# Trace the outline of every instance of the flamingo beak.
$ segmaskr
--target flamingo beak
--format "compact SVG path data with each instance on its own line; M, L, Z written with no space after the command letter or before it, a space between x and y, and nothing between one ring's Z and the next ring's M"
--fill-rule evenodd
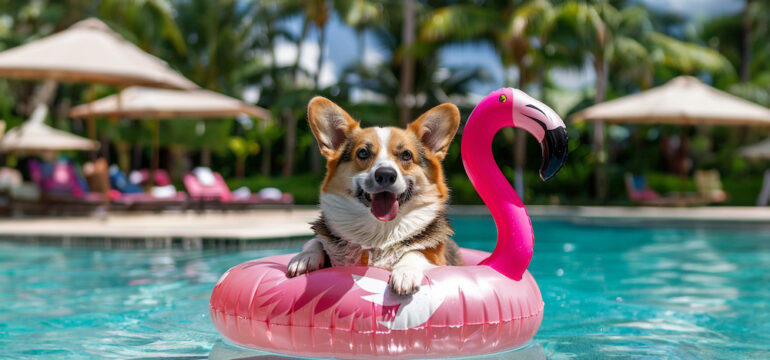
M543 181L547 180L554 176L561 168L566 161L568 150L568 135L565 127L559 127L545 131L545 136L541 142L542 156L542 161L540 169L540 176Z
M541 180L548 180L558 172L566 161L568 150L568 135L563 121L555 111L546 105L518 89L510 89L513 100L513 126L523 129L533 135L541 143L542 155L542 161L540 171Z

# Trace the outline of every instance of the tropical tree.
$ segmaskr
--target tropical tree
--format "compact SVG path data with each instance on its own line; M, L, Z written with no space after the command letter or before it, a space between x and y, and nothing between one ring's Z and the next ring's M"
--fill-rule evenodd
M555 8L549 0L532 0L524 2L509 2L499 3L492 1L485 6L469 3L463 3L442 7L433 11L423 25L420 32L420 40L433 43L444 44L460 41L479 40L491 42L495 47L505 68L516 67L518 71L517 87L524 90L533 82L541 84L538 88L542 91L543 75L550 64L546 48L556 15ZM520 196L524 196L523 170L526 157L526 133L522 130L517 130L514 143L515 153L514 185ZM505 83L512 84L514 79L505 79Z
M172 55L183 57L187 54L187 48L176 20L173 5L170 0L104 0L97 4L94 13L125 38L135 44L148 53L159 54L164 57ZM144 144L138 140L149 134L130 122L113 122L102 122L102 142L106 144L103 148L105 155L109 155L107 139L112 141L116 152L118 163L122 169L127 170L131 167L131 143L134 147L136 152L141 152L141 148L151 144ZM86 94L83 101L91 101L90 95Z
M151 53L159 53L164 44L170 44L175 52L182 56L186 55L186 44L176 20L173 5L170 0L104 0L99 3L97 10L98 16L107 22L118 32L144 50Z
M740 69L738 82L734 77L728 76L717 77L714 82L724 87L729 91L737 95L766 106L770 106L770 49L767 45L767 38L770 33L770 4L763 1L747 1L744 13L714 18L704 23L700 32L700 39L725 56L735 68Z
M367 0L341 0L335 2L337 9L345 23L353 28L356 33L359 54L358 57L359 61L363 60L366 48L364 32L368 29L375 27L381 19L384 11L381 3Z
M238 178L243 178L245 173L246 161L249 155L255 155L259 153L260 148L255 136L231 136L228 142L229 149L234 155L236 159L235 172L235 176Z
M583 2L570 1L560 5L554 26L563 30L552 34L551 41L559 55L571 60L566 62L582 66L585 60L590 61L595 74L595 87L594 104L605 101L608 90L608 79L612 65L616 65L626 73L632 75L641 81L641 88L652 86L652 74L661 67L671 69L679 73L693 74L697 71L727 72L731 70L730 65L722 55L700 45L679 40L655 31L646 8L635 6L618 9L606 2L591 4ZM604 166L607 156L604 149L604 124L600 121L594 122L593 141L596 168L595 179L595 189L597 197L602 201L606 198L606 176Z

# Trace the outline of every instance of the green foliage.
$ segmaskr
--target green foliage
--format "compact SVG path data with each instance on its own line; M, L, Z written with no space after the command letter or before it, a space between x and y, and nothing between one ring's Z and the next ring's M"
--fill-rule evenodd
M373 25L382 17L383 11L383 5L377 2L365 0L343 0L334 2L338 5L338 9L346 23L356 29L361 29L367 26Z
M648 181L649 187L662 194L678 192L687 192L691 193L696 192L696 188L694 180L691 178L683 178L680 176L674 174L670 174L655 172L646 172L644 174Z
M165 0L102 0L98 6L98 14L110 24L114 29L146 51L153 51L157 44L157 40L163 39L169 42L177 53L186 55L186 45L182 33L175 20L173 7L171 1Z
M253 1L225 0L70 0L0 1L0 51L53 33L89 16L98 16L131 42L167 61L172 67L205 88L240 97L245 89L259 89L258 105L269 109L273 117L248 123L234 119L203 121L196 119L163 120L160 124L162 149L174 145L195 167L199 151L212 150L212 166L226 176L245 175L243 180L231 180L231 187L246 185L253 189L277 185L294 194L299 204L316 204L323 171L312 171L322 163L312 156L318 153L305 118L306 101L317 94L331 98L365 126L399 125L400 61L405 54L415 57L413 117L440 103L459 100L464 120L474 105L467 100L472 84L494 82L487 69L466 67L445 68L438 53L446 45L481 41L492 45L506 71L503 85L538 90L536 94L567 119L569 114L593 103L595 87L575 91L557 87L551 68L583 69L587 65L607 71L606 93L608 100L661 84L680 74L691 74L744 98L770 107L770 48L767 44L769 13L767 1L752 1L748 10L750 53L744 49L744 13L704 20L692 26L684 18L647 9L639 1L501 0L416 1L417 42L403 47L401 29L404 22L402 3L371 0L275 0ZM731 204L752 205L767 162L749 162L736 156L738 148L770 136L766 130L714 128L683 129L676 126L615 126L626 137L610 137L608 173L609 204L628 204L622 176L629 171L648 176L651 186L659 192L695 190L691 180L683 181L670 166L672 158L660 143L681 137L684 131L692 131L690 153L695 169L719 169ZM539 145L531 139L516 145L512 131L501 135L492 145L504 175L513 178L513 146L526 149L529 160L524 169L527 203L591 204L595 201L592 187L596 157L590 146L592 125L569 123L569 160L556 179L543 183L537 176ZM319 75L296 64L276 65L276 42L299 43L310 39L336 15L357 33L360 56L368 33L378 40L373 46L390 56L376 66L359 61L343 71L338 83L322 89L312 80ZM139 121L98 119L98 130L114 142L140 145L139 167L147 161L154 125L153 119ZM12 128L28 116L21 111L35 92L34 82L0 80L0 116ZM464 173L457 139L452 145L444 162L454 204L480 204L480 200ZM82 103L88 99L85 85L62 84L52 106L56 108ZM52 111L54 125L84 135L83 122L71 121ZM292 160L299 176L270 177ZM98 98L115 92L114 87L97 86ZM299 34L289 27L299 18L304 27ZM748 79L741 81L743 61L748 61ZM365 91L369 95L362 101L353 101L353 94ZM291 158L286 149L295 150Z
M454 204L484 204L469 180L467 176L464 174L450 174L448 181L448 185L450 189L450 202Z
M653 54L653 60L657 63L677 69L684 73L692 73L697 70L703 70L717 74L727 73L733 70L732 66L724 56L712 50L696 44L681 41L665 35L657 33L651 33L647 35L647 39L656 50Z
M250 155L254 155L258 154L260 149L259 144L243 137L234 136L229 138L228 144L229 150L238 158L245 158Z

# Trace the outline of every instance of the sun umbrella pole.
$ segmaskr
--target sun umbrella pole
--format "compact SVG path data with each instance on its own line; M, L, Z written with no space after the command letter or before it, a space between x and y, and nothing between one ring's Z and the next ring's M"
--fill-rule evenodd
M96 121L93 115L86 116L88 137L93 141L96 141L97 136ZM87 92L87 101L89 109L89 114L92 113L91 108L92 108L91 104L95 98L95 84L89 84ZM90 152L91 160L96 160L97 156L98 149L95 149Z
M152 155L151 160L151 165L150 174L148 182L149 187L155 186L155 178L156 172L159 166L160 128L160 120L156 118L152 120L154 122L153 131Z
M117 161L120 168L124 171L128 172L130 169L130 163L128 155L128 145L126 140L120 139L115 139L115 145L117 156ZM121 112L122 112L123 104L122 94L125 87L122 86L118 88L118 92L116 95L117 109L117 113L112 116L111 119L112 124L116 126L120 126Z
M679 174L682 179L687 179L688 169L689 152L690 142L690 136L689 134L690 126L684 124L681 128L680 145L678 155L678 166Z
M602 204L606 198L606 190L607 186L605 173L605 169L607 158L607 154L605 150L605 126L604 121L599 120L594 122L593 135L593 145L596 158L595 169L595 181L594 185L597 198Z

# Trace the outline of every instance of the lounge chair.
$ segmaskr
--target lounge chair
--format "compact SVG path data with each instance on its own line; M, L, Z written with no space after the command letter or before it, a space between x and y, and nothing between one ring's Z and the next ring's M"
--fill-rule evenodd
M40 204L43 208L43 213L52 214L91 213L104 206L105 202L104 194L90 191L86 181L69 161L59 160L53 163L41 163L34 159L29 162L30 177L41 191Z
M709 204L725 202L728 198L728 194L723 190L719 172L716 170L699 170L694 173L694 177L698 195L698 197L703 204Z
M688 206L697 205L699 201L695 194L681 193L670 193L663 196L649 187L646 177L632 174L627 172L625 176L625 181L627 192L631 201L638 204L650 206Z
M6 194L10 199L30 201L37 201L40 197L40 190L35 183L28 182L24 182L20 171L12 168L2 167L0 170L0 193Z
M215 207L223 210L230 209L246 209L269 206L273 206L284 207L293 205L293 196L288 193L281 193L280 190L274 188L264 189L257 194L253 194L246 188L239 189L234 192L230 190L220 173L218 173L206 168L199 167L193 170L193 172L186 174L183 180L186 189L189 194L191 199L198 204L199 211L207 207Z
M117 165L113 165L109 167L109 177L111 188L117 190L123 194L139 194L144 193L143 188L138 185L131 182L123 171L121 171Z
M651 189L648 184L646 177L642 176L637 176L627 173L625 176L625 181L628 194L631 201L639 203L651 202L652 201L657 201L660 197L659 193Z
M40 190L36 184L29 182L24 182L20 171L12 168L2 167L0 170L0 214L7 215L12 215L18 213L26 213L31 212L27 209L34 209L39 207L40 194Z
M183 192L177 191L170 183L163 186L155 186L150 189L150 193L146 193L139 185L132 183L129 179L116 165L110 166L109 176L112 188L119 191L119 195L112 198L112 204L117 208L123 210L140 211L186 210L188 203L188 196Z
M149 184L151 170L147 169L140 170L135 170L130 172L128 179L133 183L140 186L144 186ZM171 179L168 172L164 169L156 169L155 172L153 186L166 186L172 184Z

